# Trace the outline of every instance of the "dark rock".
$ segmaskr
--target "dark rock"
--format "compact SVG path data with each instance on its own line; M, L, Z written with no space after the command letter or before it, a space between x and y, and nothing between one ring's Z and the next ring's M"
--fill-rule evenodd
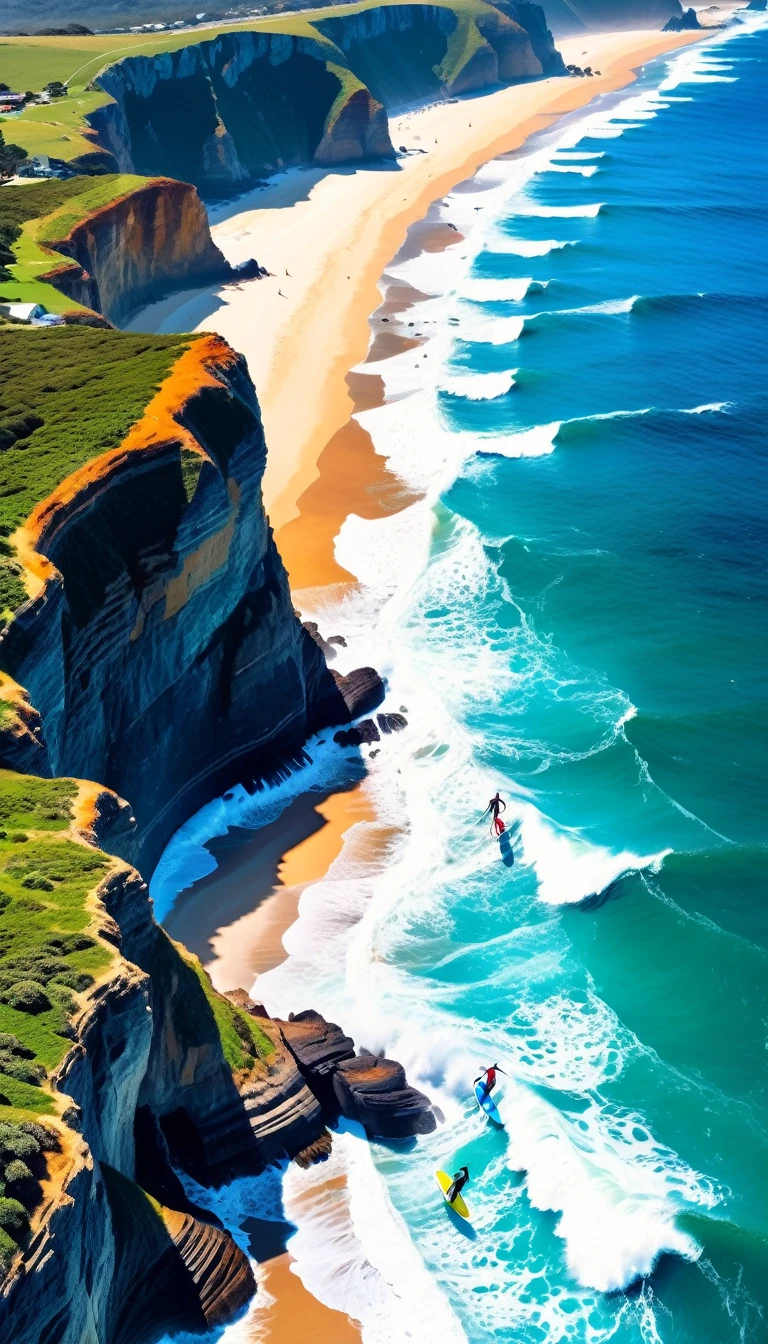
M369 713L378 707L384 699L385 693L384 683L376 670L370 667L365 667L354 670L344 677L332 670L331 674L346 705L350 719L355 719L364 714Z
M302 625L304 629L315 643L322 651L327 661L332 661L336 656L336 652L329 642L324 639L319 630L318 623L311 621L303 621Z
M353 1059L340 1062L334 1075L333 1084L337 1102L342 1115L361 1124L370 1138L402 1139L434 1132L437 1123L429 1101L425 1095L408 1085L403 1067L399 1063L387 1059L361 1055Z
M332 645L336 645L340 647L347 648L347 641L342 635L329 636L327 642Z
M368 744L380 741L380 734L372 719L368 718L362 721L357 725L347 730L340 730L334 734L334 740L343 747L354 746L359 746L363 744Z
M303 1077L320 1103L325 1118L333 1124L338 1119L339 1109L333 1086L333 1075L339 1063L354 1057L354 1043L337 1024L328 1022L318 1013L311 1009L295 1014L291 1014L288 1021L280 1023L284 1039Z
M662 29L663 32L678 32L701 29L702 27L698 20L696 12L693 8L689 8L680 16L672 15Z
M386 713L377 715L377 721L380 728L383 733L388 734L402 731L407 725L407 721L403 715L399 713Z

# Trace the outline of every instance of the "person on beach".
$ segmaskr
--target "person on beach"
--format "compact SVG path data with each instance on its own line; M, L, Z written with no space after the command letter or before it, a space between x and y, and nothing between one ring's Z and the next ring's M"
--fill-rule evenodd
M489 802L482 815L483 817L490 812L491 816L491 829L497 836L503 833L504 829L504 824L499 815L500 810L506 810L506 803L501 799L498 790L495 795Z
M462 1166L458 1172L453 1174L452 1183L447 1192L446 1197L449 1204L451 1204L467 1183L469 1179L469 1174L468 1167Z
M497 1073L505 1073L497 1064L490 1066L480 1075L474 1080L474 1084L482 1082L485 1096L489 1096L496 1084L497 1080Z

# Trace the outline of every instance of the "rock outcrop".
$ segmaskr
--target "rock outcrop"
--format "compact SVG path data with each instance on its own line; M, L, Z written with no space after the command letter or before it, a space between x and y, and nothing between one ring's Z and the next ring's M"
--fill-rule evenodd
M327 1022L319 1013L310 1010L291 1015L288 1021L280 1023L283 1035L304 1078L322 1105L324 1118L332 1125L342 1116L361 1124L370 1138L402 1140L435 1131L436 1121L429 1099L422 1093L408 1085L403 1067L397 1062L367 1053L355 1054L354 1043L336 1024Z
M672 16L663 27L662 31L669 32L678 32L701 29L702 27L698 20L696 12L693 8L689 8L680 16Z
M547 24L556 38L574 35L586 32L644 29L658 30L670 17L683 15L680 0L545 0L544 9ZM507 12L507 0L492 0L493 3Z

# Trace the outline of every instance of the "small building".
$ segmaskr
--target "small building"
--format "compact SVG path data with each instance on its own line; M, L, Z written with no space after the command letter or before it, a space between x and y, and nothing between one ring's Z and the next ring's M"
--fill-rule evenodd
M17 175L24 178L66 178L74 175L74 170L62 160L55 159L51 160L47 155L41 154L23 162L17 169Z
M29 303L12 302L8 303L0 303L0 313L20 321L31 322L42 318L47 314L44 306L38 303Z
M18 111L23 107L26 101L26 93L17 93L6 90L0 91L0 111L5 113Z

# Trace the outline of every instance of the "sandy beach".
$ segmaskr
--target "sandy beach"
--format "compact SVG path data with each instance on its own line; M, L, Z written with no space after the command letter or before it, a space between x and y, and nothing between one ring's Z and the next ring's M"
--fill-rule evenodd
M280 530L300 513L300 499L316 476L319 455L348 422L354 406L347 383L348 371L365 357L369 341L368 319L379 303L378 277L403 243L409 226L426 215L429 205L496 155L518 148L526 138L599 95L632 83L636 69L659 54L699 39L700 33L667 34L632 31L567 39L558 43L566 63L589 64L601 74L591 79L555 78L511 86L404 114L390 120L392 144L416 151L392 164L326 170L317 168L289 171L270 184L211 212L215 240L234 264L254 255L273 274L264 279L174 296L142 311L130 328L160 331L215 330L246 356L259 395L269 450L264 486L266 505L280 546ZM288 564L294 589L328 581L328 576L295 575ZM339 523L350 509L347 493L338 503Z

